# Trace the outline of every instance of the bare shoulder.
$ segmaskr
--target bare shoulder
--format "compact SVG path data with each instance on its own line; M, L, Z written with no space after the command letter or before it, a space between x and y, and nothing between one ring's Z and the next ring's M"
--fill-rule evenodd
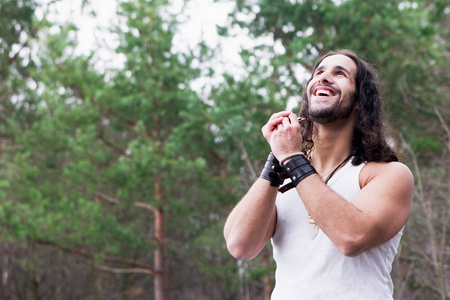
M414 179L412 173L406 165L398 162L380 163L372 162L365 165L360 174L360 183L361 191L354 200L358 206L376 216L375 218L379 220L380 224L389 220L389 226L391 234L395 234L406 222L409 216L411 210L414 191Z
M365 243L366 250L386 242L397 234L406 223L410 215L412 204L414 189L414 180L411 172L407 166L401 163L396 162L382 163L370 162L363 167L360 173L360 185L361 189L351 201L364 216L365 231L367 239Z
M399 185L403 185L407 187L413 188L414 183L414 179L412 174L409 168L405 165L403 163L397 162L382 163L378 162L370 162L365 165L362 170L360 174L360 187L362 188L369 184L370 182L374 180L378 182L384 182L387 184Z

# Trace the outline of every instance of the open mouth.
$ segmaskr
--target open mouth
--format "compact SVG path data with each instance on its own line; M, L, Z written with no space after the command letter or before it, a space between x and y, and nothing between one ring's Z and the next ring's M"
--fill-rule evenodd
M335 96L336 94L336 92L332 89L328 87L326 87L320 86L322 87L318 87L313 90L313 95L317 96L321 96L328 97Z

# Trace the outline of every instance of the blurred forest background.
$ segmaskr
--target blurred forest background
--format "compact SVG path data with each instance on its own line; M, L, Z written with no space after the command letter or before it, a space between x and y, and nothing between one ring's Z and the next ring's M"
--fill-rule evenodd
M222 47L210 47L204 41L178 52L173 37L183 25L183 10L173 14L168 0L117 0L117 16L110 30L119 43L110 50L123 59L123 64L110 64L98 69L99 51L77 55L78 26L69 19L62 25L51 21L49 11L60 1L0 0L0 299L267 299L274 284L274 268L270 245L252 262L237 261L227 253L222 233L224 220L258 175L270 150L259 131L273 112L288 108L297 113L304 82L319 55L336 48L350 48L378 68L384 84L384 95L392 138L416 178L413 210L405 231L392 274L395 284L395 299L446 299L450 297L449 268L450 198L449 194L450 144L450 3L446 0L401 1L397 0L251 0L221 1L234 4L226 24L214 28L224 40L243 33L252 41L240 51L241 72L226 64ZM80 5L86 8L93 0L84 0Z

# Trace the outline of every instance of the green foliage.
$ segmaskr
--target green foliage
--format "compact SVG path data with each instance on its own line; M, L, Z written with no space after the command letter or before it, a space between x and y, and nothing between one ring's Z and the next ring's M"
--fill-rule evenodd
M116 260L133 261L153 265L152 251L161 246L154 238L154 210L164 211L163 244L168 261L178 262L181 269L187 254L177 249L188 249L196 243L196 239L211 234L208 228L214 228L215 237L229 206L228 181L232 180L221 175L222 167L215 167L215 135L210 131L211 123L208 107L189 87L190 82L201 73L190 65L193 58L172 52L174 17L160 17L166 1L128 1L121 4L119 13L126 21L117 32L122 42L116 50L126 57L125 68L114 71L109 79L94 69L93 54L87 57L74 55L76 26L70 24L47 33L39 48L39 63L28 71L33 81L39 86L32 118L25 125L14 114L4 120L10 126L4 127L14 140L5 150L1 183L0 224L4 229L0 236L1 241L40 243L63 249L71 254L81 251L99 265L106 264L112 255ZM226 269L235 262L222 251L218 269ZM198 259L193 269L203 270L208 262ZM185 280L174 275L172 280L176 286ZM228 271L227 280L233 285L233 273ZM200 253L208 251L203 247Z
M99 72L94 67L94 52L87 56L76 55L76 25L54 26L44 18L38 25L34 14L37 2L5 0L0 2L0 142L2 146L0 184L0 252L11 258L10 265L0 267L23 276L13 281L26 292L16 297L67 298L67 293L77 297L129 297L134 288L144 287L142 293L148 295L154 291L148 274L108 274L96 267L125 268L130 261L152 266L154 250L164 246L170 294L215 299L237 299L247 290L253 298L262 298L265 280L272 280L273 262L267 260L269 248L260 257L249 263L239 264L228 254L222 235L223 223L230 210L258 175L270 149L259 131L272 113L288 108L296 111L305 79L318 55L334 48L350 48L377 67L385 84L385 101L397 135L405 144L406 159L410 166L420 166L415 172L418 187L411 224L417 230L407 230L396 276L408 290L397 289L402 297L431 298L439 294L439 265L446 257L440 252L433 256L430 249L445 239L445 219L448 170L448 108L449 7L446 1L417 2L386 0L371 2L360 0L338 1L237 1L232 23L217 29L222 36L231 35L238 25L247 29L251 38L272 37L274 43L258 43L241 51L246 75L240 78L230 68L219 84L206 91L202 98L190 88L191 82L201 76L214 76L214 68L198 69L196 64L214 59L214 51L201 42L196 50L188 49L185 55L174 51L173 40L178 24L167 8L169 1L121 0L118 12L119 25L114 30L120 40L115 52L125 58L124 68ZM164 211L163 240L161 244L155 239L154 210ZM0 297L11 298L12 288L0 292ZM60 252L50 252L38 243L52 246ZM39 274L45 274L51 280L39 282ZM75 258L74 253L85 255L82 263ZM69 273L84 279L72 280ZM410 269L418 270L408 278ZM71 282L72 289L61 278ZM420 276L426 270L426 280Z
M417 270L413 265L417 258L421 273L435 265L424 280L418 276L408 277L408 271L403 270L396 274L396 283L400 286L409 285L409 291L398 288L397 298L406 297L403 299L438 297L445 299L445 259L445 247L443 243L448 222L448 202L442 194L448 193L448 179L445 184L441 178L448 178L447 174L442 174L440 165L449 167L448 153L449 149L448 121L450 117L448 107L450 102L448 86L450 73L448 72L450 7L447 1L403 1L387 0L372 2L361 0L337 1L328 0L284 1L258 1L237 1L236 11L232 14L233 24L249 29L249 33L253 38L272 37L274 44L265 48L265 57L270 57L270 65L275 66L273 71L258 78L274 76L277 81L282 74L275 72L284 66L288 71L283 74L289 80L277 82L286 88L284 101L299 94L300 89L290 88L298 85L293 75L299 65L303 66L307 77L319 55L335 49L350 49L372 64L379 70L384 86L383 98L387 108L387 114L395 130L391 134L394 140L402 140L405 159L415 174L417 191L411 219L424 220L421 226L411 220L410 224L423 236L428 236L427 242L432 246L425 246L417 235L410 234L405 237L406 250L398 260L410 263L410 268ZM258 56L262 52L258 46L243 55L243 61L252 55Z
M298 63L310 69L319 53L324 53L334 49L349 48L379 68L387 91L385 99L389 107L389 116L396 121L397 126L402 125L402 133L408 141L421 133L436 120L435 116L417 121L409 116L423 114L424 111L433 114L429 107L444 107L449 101L448 94L443 94L435 88L449 81L449 72L436 70L438 65L445 65L448 58L449 49L448 40L448 28L441 27L441 20L448 19L448 4L439 1L435 4L423 1L415 2L388 0L372 2L354 0L341 2L312 0L299 2L285 1L262 1L259 5L253 21L246 25L255 37L270 35L281 42L286 52L273 60L283 60L290 69ZM240 5L240 11L251 15L254 5L243 1Z
M429 151L439 151L443 146L441 142L437 139L433 137L429 137L424 136L426 137L421 137L415 138L410 140L410 145L414 150L417 154L418 153Z

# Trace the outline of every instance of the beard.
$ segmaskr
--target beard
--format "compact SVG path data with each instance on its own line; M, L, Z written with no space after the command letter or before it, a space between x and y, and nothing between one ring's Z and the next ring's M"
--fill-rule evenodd
M324 108L320 109L312 110L311 107L308 109L308 113L309 119L320 124L328 124L339 120L343 120L348 118L352 113L354 109L355 99L355 93L350 93L352 94L340 95L342 96L329 107ZM310 101L310 97L308 97L308 101Z

